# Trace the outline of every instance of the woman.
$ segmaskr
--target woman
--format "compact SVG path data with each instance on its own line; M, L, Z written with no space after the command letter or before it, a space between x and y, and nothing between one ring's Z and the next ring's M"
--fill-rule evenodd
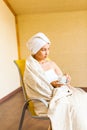
M87 93L82 90L78 88L75 88L70 85L70 81L71 79L69 75L63 75L63 74L59 67L52 61L48 59L50 45L51 43L50 41L45 34L41 33L37 33L27 42L27 46L28 48L31 52L31 54L26 61L26 67L24 75L24 81L26 88L27 94L29 97L42 98L46 100L49 105L49 107L47 110L42 104L38 103L35 103L35 110L38 115L45 114L50 118L52 127L52 130L87 130L87 122L86 124L87 118ZM42 106L42 110L41 108Z

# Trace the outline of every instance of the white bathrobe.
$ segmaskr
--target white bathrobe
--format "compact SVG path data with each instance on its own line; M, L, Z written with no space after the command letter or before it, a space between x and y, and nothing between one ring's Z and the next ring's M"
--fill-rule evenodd
M46 107L39 106L42 104L36 104L35 107L36 110L35 110L38 115L45 114L50 118L52 127L52 130L87 130L87 93L82 90L78 88L73 88L75 87L67 88L69 87L65 85L60 88L62 89L57 88L53 88L50 84L47 79L44 71L38 62L31 56L27 59L26 63L26 67L24 75L24 81L26 88L27 94L29 97L42 98L46 100L49 105L49 108L47 109L44 108Z

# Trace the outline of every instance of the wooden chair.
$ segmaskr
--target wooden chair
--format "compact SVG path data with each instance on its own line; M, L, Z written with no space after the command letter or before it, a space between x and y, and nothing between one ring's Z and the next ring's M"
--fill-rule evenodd
M45 100L41 99L37 98L39 99L35 98L31 98L27 97L27 92L26 94L25 86L23 80L23 76L25 68L25 60L14 60L14 62L17 67L19 73L20 79L20 83L22 88L25 101L22 109L22 113L21 116L18 130L22 130L22 127L23 123L26 110L28 110L32 118L40 119L44 120L48 120L50 119L46 116L37 116L34 110L33 103L33 101L37 101L41 102L48 108L47 102ZM51 126L50 128L51 124L48 129L49 130L51 130Z

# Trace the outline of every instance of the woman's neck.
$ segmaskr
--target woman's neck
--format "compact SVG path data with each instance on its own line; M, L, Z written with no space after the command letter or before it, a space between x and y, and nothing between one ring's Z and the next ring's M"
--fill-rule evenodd
M41 64L43 64L47 62L47 60L45 59L43 60L42 60L37 61Z
M43 64L47 62L46 57L45 59L41 59L34 56L32 57L37 60L40 64Z

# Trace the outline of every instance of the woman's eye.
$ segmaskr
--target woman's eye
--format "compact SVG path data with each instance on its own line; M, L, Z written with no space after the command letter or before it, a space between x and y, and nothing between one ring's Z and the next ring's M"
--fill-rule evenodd
M45 51L47 49L42 49L42 51Z

